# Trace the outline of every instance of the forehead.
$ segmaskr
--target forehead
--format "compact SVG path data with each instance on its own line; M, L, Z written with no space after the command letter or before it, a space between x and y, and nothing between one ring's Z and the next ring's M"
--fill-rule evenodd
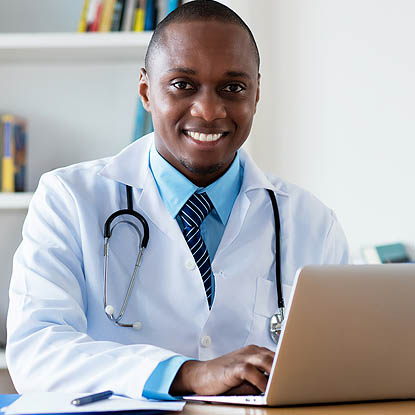
M252 76L257 74L257 63L250 37L246 30L237 24L214 21L192 21L180 23L173 23L165 28L160 44L154 56L153 62L158 72L163 72L174 67L189 67L199 71L214 70L251 72Z

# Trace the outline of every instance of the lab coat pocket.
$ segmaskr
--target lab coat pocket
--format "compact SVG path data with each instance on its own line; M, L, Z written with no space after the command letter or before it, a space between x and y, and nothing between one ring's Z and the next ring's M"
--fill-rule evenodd
M275 282L261 277L257 279L255 301L252 324L249 335L246 342L246 345L253 344L271 349L275 349L276 345L271 339L269 330L270 318L277 310L277 295ZM284 299L288 300L291 291L291 287L283 283L283 291Z

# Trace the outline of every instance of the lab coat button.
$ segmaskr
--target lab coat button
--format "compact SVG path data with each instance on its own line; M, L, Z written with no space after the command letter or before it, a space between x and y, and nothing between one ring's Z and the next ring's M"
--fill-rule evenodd
M192 259L188 259L185 261L185 265L186 269L191 270L193 270L194 269L196 265L195 266L195 261Z
M201 345L204 347L208 347L210 346L212 341L211 342L211 337L209 336L203 336L201 340Z

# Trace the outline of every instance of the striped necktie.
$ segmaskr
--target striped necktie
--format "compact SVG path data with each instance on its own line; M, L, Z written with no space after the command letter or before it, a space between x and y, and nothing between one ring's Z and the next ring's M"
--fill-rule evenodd
M209 309L211 308L213 300L212 285L212 277L211 264L206 246L201 236L200 225L213 208L213 205L206 193L197 194L195 192L188 200L182 208L179 214L183 222L183 233L186 241L192 253L201 275L205 288Z

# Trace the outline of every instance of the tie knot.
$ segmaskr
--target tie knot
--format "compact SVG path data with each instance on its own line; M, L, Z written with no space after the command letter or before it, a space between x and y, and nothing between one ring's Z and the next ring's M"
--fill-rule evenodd
M182 219L186 228L199 227L203 221L213 208L213 205L206 193L202 193L200 194L194 193L187 201L180 211L180 216Z

